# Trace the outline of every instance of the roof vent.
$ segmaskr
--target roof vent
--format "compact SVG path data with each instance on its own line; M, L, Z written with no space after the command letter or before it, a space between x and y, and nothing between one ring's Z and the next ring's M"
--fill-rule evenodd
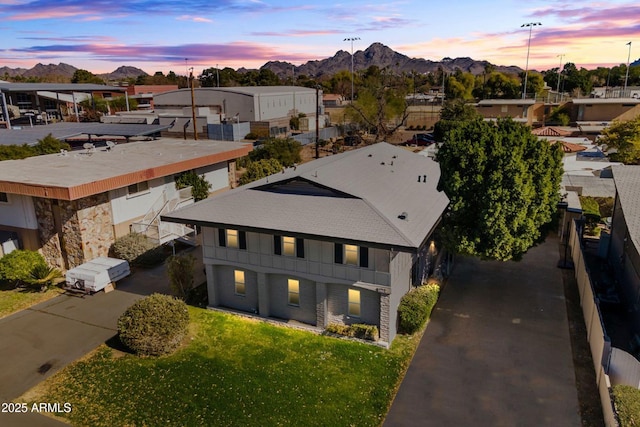
M384 161L379 164L381 165L385 165L385 162Z
M398 218L402 220L408 220L408 213L406 212L402 212L399 216L398 214Z
M372 157L372 154L368 154L367 158L368 157Z
M395 159L397 158L397 155L393 155L392 158Z

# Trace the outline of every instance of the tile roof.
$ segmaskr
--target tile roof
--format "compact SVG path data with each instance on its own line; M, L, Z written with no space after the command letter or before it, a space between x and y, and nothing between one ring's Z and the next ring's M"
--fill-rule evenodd
M618 196L630 237L637 251L640 252L640 190L640 166L621 165L613 167L613 174Z
M379 143L367 147L315 160L195 204L162 217L171 221L205 225L287 233L296 235L326 237L347 242L362 242L412 250L420 246L438 222L449 201L445 194L436 190L440 175L439 165L431 159L385 143ZM406 219L398 218L404 212Z

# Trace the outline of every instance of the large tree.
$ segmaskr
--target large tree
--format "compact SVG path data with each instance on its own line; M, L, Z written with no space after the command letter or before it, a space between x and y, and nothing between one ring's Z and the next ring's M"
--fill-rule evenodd
M634 119L627 121L616 121L607 128L603 130L600 142L606 145L611 159L615 161L619 161L628 164L640 164L640 115Z
M406 98L407 92L406 80L402 77L394 74L385 69L380 69L374 65L365 70L363 81L357 92L357 99L347 107L346 112L350 119L368 129L375 134L375 141L387 139L403 124L408 116L408 106Z
M447 133L444 144L436 155L442 169L439 188L447 194L451 202L443 221L443 233L447 246L459 253L479 256L484 259L508 260L521 258L524 253L540 239L543 226L550 222L559 200L559 187L562 174L562 149L557 145L552 145L532 135L529 128L510 119L501 119L494 123L476 119L462 122Z

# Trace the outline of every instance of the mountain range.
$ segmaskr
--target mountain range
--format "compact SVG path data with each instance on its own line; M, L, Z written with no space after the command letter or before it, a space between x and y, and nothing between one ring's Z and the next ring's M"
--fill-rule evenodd
M452 72L458 69L476 75L482 74L490 66L497 71L509 74L516 74L523 71L520 67L495 65L485 60L475 60L469 57L445 58L439 61L434 61L421 58L411 58L392 49L380 43L374 43L362 51L358 51L353 54L353 64L354 70L361 70L373 65L399 73L424 73L435 72L441 68L448 72ZM287 62L277 61L271 61L264 64L260 69L268 69L272 71L282 79L289 78L293 75L305 75L316 78L326 75L332 75L340 71L351 69L351 53L340 49L334 56L319 60L313 60L299 66ZM44 81L57 82L70 81L77 68L69 64L59 63L58 65L52 64L38 64L31 69L19 68L0 67L0 80L5 76L12 77L21 76L27 78L38 78ZM144 70L130 66L121 66L110 73L98 75L106 81L116 81L148 75ZM640 64L640 59L629 65L635 66ZM249 71L240 67L239 72Z

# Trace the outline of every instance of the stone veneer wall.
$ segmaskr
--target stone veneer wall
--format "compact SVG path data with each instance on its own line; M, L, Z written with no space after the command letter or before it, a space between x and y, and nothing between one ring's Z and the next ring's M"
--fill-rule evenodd
M236 161L234 160L232 161L228 161L228 180L230 188L235 188L236 186Z
M65 269L65 264L62 252L60 237L56 230L53 209L53 201L49 199L33 197L35 212L38 224L38 233L42 254L49 265L61 269Z
M72 201L58 200L60 214L61 234L56 233L53 210L54 201L46 199L34 198L39 227L40 238L42 243L42 252L49 264L61 269L72 268L100 256L108 256L109 248L114 241L113 226L113 221L108 193L99 194Z
M100 256L108 256L109 248L114 241L113 220L108 194L107 192L72 201L60 201L60 205L66 219L63 223L63 236L69 269Z

